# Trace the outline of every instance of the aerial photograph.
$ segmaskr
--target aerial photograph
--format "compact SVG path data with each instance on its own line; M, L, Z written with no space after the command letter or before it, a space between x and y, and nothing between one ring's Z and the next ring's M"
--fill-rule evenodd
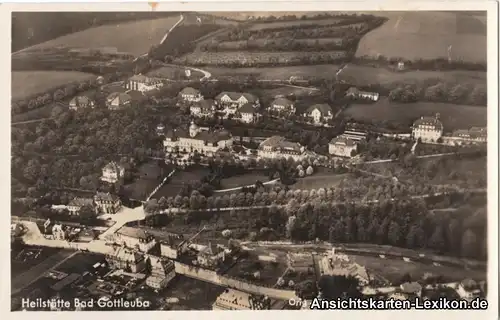
M11 311L202 310L304 310L327 308L320 302L363 301L417 303L451 300L470 304L487 302L487 62L486 11L167 12L154 10L138 12L52 12L48 11L12 12L11 74L11 217L10 221Z

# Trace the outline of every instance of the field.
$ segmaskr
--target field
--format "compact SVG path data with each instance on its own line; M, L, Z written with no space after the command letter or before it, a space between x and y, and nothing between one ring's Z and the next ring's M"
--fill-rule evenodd
M251 173L231 177L229 178L223 179L221 182L222 188L220 189L226 189L238 187L242 187L255 184L256 181L258 180L262 182L266 182L269 181L269 177L262 174L250 172Z
M218 51L237 50L244 50L251 47L252 50L260 50L265 51L269 46L287 44L285 45L293 47L295 46L299 47L303 49L310 48L316 48L319 46L341 46L343 42L342 38L329 38L307 39L295 39L291 40L288 38L274 38L272 39L257 39L250 41L243 40L237 41L225 41L218 44L217 49Z
M22 99L38 93L42 93L51 89L76 81L87 80L95 77L94 75L86 73L69 71L14 71L11 76L12 82L12 100Z
M416 70L401 72L397 72L384 68L380 68L348 64L339 75L338 79L354 85L360 86L377 84L384 85L394 83L414 83L430 79L441 79L444 81L455 83L455 82L465 84L486 84L486 72L474 71L463 71L459 70L447 71L430 71Z
M344 19L340 18L330 18L319 20L303 20L281 21L265 23L257 23L248 28L248 30L262 30L278 28L289 28L293 27L312 26L322 26L331 25L339 22Z
M272 12L266 11L268 12L205 12L203 13L223 18L241 21L245 21L251 17L261 17L266 18L272 16L279 18L280 17L290 15L302 16L304 15L308 16L312 16L320 14L328 13L330 12L316 12L312 11L304 12L297 11L285 12L287 11Z
M132 183L128 184L124 186L125 193L130 199L139 200L141 201L146 199L147 197L161 181L157 180L145 179L138 179Z
M34 46L33 49L48 48L61 46L68 47L74 47L97 48L108 47L116 48L118 52L126 52L138 56L142 54L147 53L152 45L159 44L162 39L170 28L179 20L179 16L170 17L150 20L141 20L137 21L120 23L115 25L105 25L66 35Z
M368 271L381 276L392 282L397 282L401 280L402 276L409 273L413 280L421 279L425 273L431 273L435 275L442 275L446 281L460 281L466 278L472 278L478 280L482 280L486 278L486 274L484 271L474 270L465 270L460 268L456 268L444 266L435 266L431 264L426 264L415 262L406 262L401 259L382 259L378 257L357 255L348 255L352 260L366 267Z
M202 65L229 65L233 64L240 65L265 64L274 64L278 63L285 64L300 64L302 60L307 59L308 62L311 59L316 59L318 63L323 61L327 62L334 60L341 59L345 57L347 53L343 51L306 52L284 52L257 52L236 51L232 52L198 52L188 54L177 60L180 62L185 62L189 64Z
M177 66L164 66L158 69L153 70L147 73L147 76L160 78L175 79L179 78L182 79L188 79L184 72L189 68L185 68ZM199 79L204 76L200 71L191 70L191 75L189 79Z
M487 107L460 105L441 103L420 102L412 103L391 103L386 99L382 99L374 104L354 104L345 110L344 116L363 121L394 122L407 125L411 125L414 121L422 116L433 116L437 113L440 113L440 118L443 123L445 132L450 132L457 129L465 129L474 126L478 126L485 127L487 123Z
M328 188L335 187L344 179L350 175L344 174L329 174L319 173L314 175L298 179L296 183L290 187L293 189L305 190L310 189Z
M12 253L11 264L11 275L15 276L29 269L36 264L41 262L50 257L57 254L61 250L54 248L35 248L27 247L23 250L18 252ZM38 255L36 258L27 255L28 252L32 252L35 256L38 252ZM15 258L19 257L19 259Z
M384 25L370 32L362 38L355 56L369 56L374 57L378 55L406 59L406 60L448 58L448 49L451 45L450 57L454 60L462 60L468 62L486 62L486 30L485 17L465 13L443 12L374 12L374 14L384 16L390 19Z
M252 75L260 79L268 79L288 80L293 76L306 79L311 78L331 78L335 72L339 69L339 65L324 64L320 65L300 66L267 67L257 68L238 68L216 67L204 67L203 69L211 73L215 77L227 77L240 75L245 76Z

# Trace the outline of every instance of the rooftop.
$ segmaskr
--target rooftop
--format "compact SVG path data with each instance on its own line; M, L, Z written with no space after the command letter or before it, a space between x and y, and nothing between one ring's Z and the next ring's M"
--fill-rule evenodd
M94 200L97 201L115 201L119 199L119 197L113 194L101 192L99 192L94 196Z
M419 119L418 119L414 122L413 127L424 126L432 126L436 129L434 130L443 130L443 126L441 121L439 120L437 116L435 117L424 116Z
M341 145L345 146L354 147L356 144L357 143L353 140L346 137L340 136L333 138L330 142L330 144L338 145L341 146Z
M281 97L277 98L272 102L272 105L276 105L288 107L294 104L293 103L293 102L285 98Z
M76 96L72 99L71 100L69 104L72 105L79 107L77 106L86 106L91 104L94 102L87 96L83 95L80 95Z
M118 103L121 104L123 104L131 101L132 99L132 98L129 94L121 92L114 92L110 94L107 97L106 101L109 103L110 103L116 99L118 99Z
M300 151L302 147L299 143L295 143L287 140L283 137L279 136L272 136L260 143L259 148L266 147L266 146L275 148L279 148L289 150Z
M141 229L123 226L117 232L118 234L138 239L147 240L152 236L146 231Z
M74 206L78 207L89 206L93 206L94 202L93 199L87 198L74 198L69 202L68 206Z
M134 263L140 261L143 256L139 253L135 251L121 247L116 247L114 251L110 256L121 261Z
M125 168L121 165L113 161L111 162L110 162L105 166L104 166L103 170L109 171L118 172L124 169Z
M248 113L252 114L255 113L255 109L251 103L247 103L242 106L242 107L238 109L238 112L242 114L244 113Z
M227 95L231 100L235 101L239 99L243 96L248 102L253 103L257 101L259 99L254 95L249 93L235 92L228 92L224 91L226 92L221 92L220 94L216 96L215 100L220 100L223 96Z
M305 111L308 113L310 113L316 109L320 111L321 114L327 114L332 112L332 108L327 104L316 104L311 106Z
M191 87L187 87L183 89L180 92L180 94L191 95L196 95L200 93L200 91Z

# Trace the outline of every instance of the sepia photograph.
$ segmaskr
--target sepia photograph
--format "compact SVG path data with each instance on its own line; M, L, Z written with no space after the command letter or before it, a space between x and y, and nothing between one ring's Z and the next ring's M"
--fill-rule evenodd
M488 281L488 267L497 256L487 244L491 230L488 205L498 200L489 183L488 161L497 161L497 154L488 154L488 144L497 144L497 120L487 116L490 108L499 108L487 93L490 76L488 46L488 11L401 10L397 11L326 10L292 11L169 11L156 3L143 4L143 11L58 10L55 6L38 10L11 10L10 69L10 207L10 311L338 310L447 309L484 310L492 306L489 293L499 285Z

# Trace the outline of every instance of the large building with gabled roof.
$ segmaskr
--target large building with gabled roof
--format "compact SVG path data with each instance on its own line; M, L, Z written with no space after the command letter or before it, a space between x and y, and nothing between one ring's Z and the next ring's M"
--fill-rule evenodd
M442 123L439 119L439 114L435 114L437 115L434 117L423 116L414 122L412 128L412 135L415 140L419 140L419 139L423 142L437 142L443 135L444 128Z

